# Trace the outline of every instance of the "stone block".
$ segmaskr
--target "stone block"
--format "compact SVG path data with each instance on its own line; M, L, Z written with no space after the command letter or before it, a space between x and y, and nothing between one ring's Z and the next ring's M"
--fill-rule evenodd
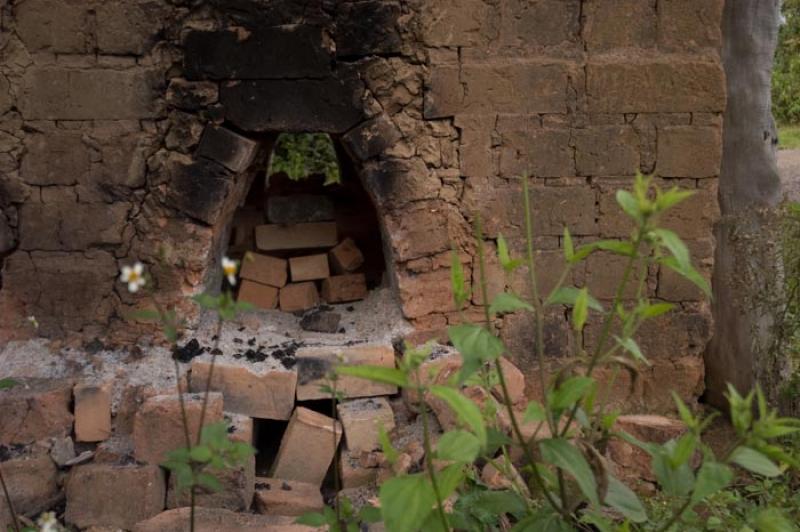
M90 37L87 32L88 5L62 0L30 0L15 6L16 31L29 53L44 50L54 53L67 54L77 54L89 51Z
M316 309L304 314L300 322L300 326L303 330L316 332L329 333L335 333L339 331L339 326L341 319L341 314L334 312L320 309Z
M299 349L296 353L298 372L297 401L301 401L330 398L330 393L319 390L321 386L329 385L328 375L336 365L374 365L395 368L394 349L388 345L360 345L358 346L326 347L311 347ZM337 382L337 391L342 393L346 398L373 397L397 393L397 386L374 382L350 376L340 376Z
M18 379L18 385L0 391L0 410L3 414L0 418L0 445L8 445L27 444L50 437L59 437L72 433L73 417L70 411L72 396L72 382L52 379Z
M596 126L583 129L574 129L575 155L578 176L614 176L635 175L640 168L639 138L636 132L632 127L624 126Z
M380 397L350 400L342 402L337 405L337 412L343 427L347 449L351 451L369 451L380 449L379 432L381 427L388 433L395 427L394 413L387 399Z
M167 174L169 182L169 188L167 194L167 203L190 216L208 224L213 225L217 220L233 187L233 182L228 171L221 166L211 161L203 160L198 160L193 162L175 161L168 163Z
M134 456L138 461L151 464L159 464L163 462L170 451L186 447L185 437L178 395L158 395L146 399L135 415L133 428ZM184 401L190 436L196 438L200 425L200 417L203 399L202 394L184 394ZM223 421L223 395L215 392L209 394L207 409L205 415L204 426Z
M342 303L360 300L365 298L368 292L367 288L365 275L361 273L352 274L336 275L324 280L322 284L322 296L325 301L329 303Z
M266 251L276 251L333 247L338 243L337 232L337 225L333 222L317 222L315 223L301 223L294 225L287 225L269 224L256 227L256 244L259 250Z
M279 289L272 286L245 279L241 283L237 296L237 301L246 302L251 304L255 307L261 309L274 309L278 306Z
M577 45L579 41L578 37L581 30L581 19L583 4L580 0L541 0L533 2L516 0L509 2L498 10L502 12L499 23L500 42L505 46L538 49L542 47L561 46L567 49L566 44L571 43Z
M434 47L447 46L475 46L486 43L492 36L496 36L496 29L492 27L497 23L498 14L495 7L480 0L443 0L430 4L424 4L423 16L421 17L423 43Z
M148 1L113 0L104 2L97 6L95 28L98 48L100 53L120 55L143 55L152 47L169 14L161 3Z
M709 0L702 2L696 2L692 0L658 0L658 37L660 48L671 51L697 51L705 49L712 49L715 53L720 49L722 40L721 30L722 26L723 0Z
M590 113L636 113L723 112L725 105L725 90L724 73L720 64L712 60L667 59L649 60L629 60L622 62L610 59L600 59L590 60L587 66L587 83L588 105Z
M296 517L290 516L256 515L248 513L236 512L219 508L209 508L197 507L195 532L263 532L267 530L271 532L323 532L324 529L295 524ZM140 522L133 528L133 532L185 532L190 516L190 508L186 507L166 511L150 519Z
M226 411L262 419L271 419L284 420L289 419L293 409L297 379L297 372L286 368L273 358L257 363L249 362L244 359L234 360L224 360L217 358L211 384L211 390L221 393L224 398L224 407ZM210 369L210 356L204 356L193 358L190 385L191 391L199 393L205 389Z
M319 305L319 295L316 286L313 282L302 282L300 283L290 283L280 289L279 300L280 298L280 309L285 312L292 312L306 310Z
M512 120L501 120L498 124L501 141L499 156L500 175L506 177L518 177L524 174L534 177L562 177L575 175L575 156L570 145L570 130L566 128L541 128L533 126L529 118Z
M713 177L719 175L722 156L722 137L721 128L715 127L680 126L660 128L658 132L656 174L665 177L690 177L694 178Z
M289 259L289 266L292 281L297 282L327 279L330 275L330 271L327 254L318 254L299 257L293 257Z
M363 85L353 77L319 79L238 81L225 83L220 88L220 100L224 107L226 117L232 124L245 131L261 132L268 131L314 131L341 135L362 121L363 113L360 102L364 91ZM260 102L256 109L251 105L254 100Z
M379 470L378 463L366 463L361 459L365 454L369 457L373 457L378 453L369 453L351 452L347 449L341 449L339 463L341 478L341 485L343 489L355 488L375 484L378 478Z
M240 273L241 279L247 279L278 288L283 287L287 282L288 277L287 270L287 260L256 253L248 253L242 262Z
M618 48L650 48L656 45L657 29L656 0L591 0L585 4L586 27L585 31L588 50L593 52L610 50Z
M525 377L521 370L509 360L505 357L500 357L500 362L510 399L514 405L524 406L526 399L525 391L526 387ZM500 401L504 403L504 396L502 387L499 383L492 388L493 395Z
M112 382L101 384L91 384L81 383L74 387L75 437L78 442L98 442L108 439L111 435L111 414Z
M594 190L587 185L585 186L530 186L531 204L534 215L537 219L536 230L539 235L563 235L564 227L568 227L572 235L597 235L596 214L596 195ZM515 220L524 220L522 215Z
M254 422L253 418L247 415L228 412L224 412L224 421L229 425L229 438L233 441L237 441L253 445L255 441L254 438Z
M419 372L420 385L428 385L443 384L460 370L462 361L460 357L455 350L450 350L446 349L437 349L420 365ZM407 406L414 411L418 411L419 405L420 397L416 390L408 388L404 388L401 392L404 401Z
M323 78L330 73L330 53L325 44L322 27L309 24L293 24L273 27L260 27L250 30L229 29L217 31L189 31L184 41L184 66L186 78L191 80L204 79L229 80L270 80Z
M122 202L109 204L80 205L73 203L64 203L44 204L28 203L20 206L19 247L24 250L48 250L52 251L71 250L81 251L94 246L122 244L123 232L128 222L128 216L132 205Z
M270 223L288 225L313 222L326 222L335 220L335 212L333 203L330 197L322 195L306 194L294 194L286 196L270 196L267 200L267 216Z
M196 153L197 156L207 158L217 162L234 172L243 172L253 163L258 153L259 146L257 142L224 127L211 124L205 128Z
M156 465L133 465L89 464L73 468L66 482L66 522L82 529L94 526L101 527L114 527L130 530L139 522L157 515L163 510L166 492L165 476L163 470Z
M318 485L294 480L283 480L279 478L257 477L254 504L255 511L260 514L294 516L298 516L311 512L321 512L325 505Z
M344 273L353 272L359 268L364 262L364 257L361 251L357 246L354 240L348 237L341 242L336 246L330 250L329 255L330 263L335 273Z
M332 418L303 407L298 406L293 413L283 437L275 462L272 474L273 478L302 481L313 485L320 486L330 466L339 443L342 431L340 423Z
M459 80L460 69L456 66L440 66L430 72L425 86L424 101L424 118L429 119L444 118L456 115L461 109L464 96L464 87Z
M221 486L220 491L214 491L198 489L195 498L196 504L201 507L212 508L222 508L234 511L249 511L255 491L255 456L251 456L245 459L245 463L231 468L215 470L210 468L208 472L218 480ZM167 508L187 507L191 505L191 495L187 489L178 490L175 475L170 475L166 501Z
M17 514L33 519L37 518L41 512L48 510L60 499L61 495L58 483L58 470L53 461L45 454L33 456L21 456L1 461L0 466L9 494L12 503ZM0 508L0 527L4 530L12 530L13 521L7 506L5 497Z
M201 81L191 81L181 78L173 78L170 81L166 94L166 100L168 104L180 109L187 111L196 111L209 106L217 102L219 97L219 89L217 84L213 82Z
M717 180L703 180L695 194L663 214L661 218L661 225L676 232L684 240L707 238L711 233L711 229L720 216L720 209L717 192ZM673 185L688 189L691 181L666 180L659 185L666 187Z
M117 70L107 69L77 70L55 67L29 68L23 78L19 103L22 116L27 120L114 120L155 118L159 113L156 105L160 74L154 70L142 69Z
M695 285L668 267L660 266L657 291L658 298L676 302L689 301L702 301L706 299L706 295ZM713 264L713 258L714 246L711 238L698 240L689 240L685 242L690 252L692 262L696 269L710 284Z
M90 151L88 146L84 144L80 135L74 133L57 131L44 134L27 135L25 139L25 152L22 159L21 170L22 180L26 183L34 185L75 185L86 178L90 169Z
M449 224L444 221L450 221L451 214L446 206L438 202L417 202L403 210L402 215L385 218L386 231L395 253L395 260L402 262L442 252L450 249L451 239Z
M336 54L340 57L392 54L400 51L401 43L398 18L402 15L399 3L370 0L362 2L342 4L337 12L336 37Z
M402 272L398 274L398 289L401 301L403 313L407 318L417 318L437 312L442 313L456 310L450 287L450 271L448 267L434 271L416 274ZM471 275L471 268L465 268L465 275Z
M645 443L661 445L672 439L677 439L688 430L682 422L659 415L623 415L617 419L614 430L624 432ZM613 438L609 441L608 450L608 455L620 480L631 481L645 480L652 482L656 480L651 464L652 458L647 452L618 438Z
M395 144L402 136L400 131L386 114L380 114L374 118L362 123L345 134L342 138L344 144L357 159L364 161L376 157Z

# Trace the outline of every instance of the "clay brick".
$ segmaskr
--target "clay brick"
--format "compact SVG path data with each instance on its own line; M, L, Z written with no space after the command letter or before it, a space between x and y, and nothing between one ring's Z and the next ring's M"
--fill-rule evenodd
M661 128L658 132L656 173L661 176L668 177L711 177L719 175L722 156L722 138L721 129L716 127L674 126Z
M329 252L330 263L333 269L337 273L355 272L364 262L364 256L352 238L346 238Z
M274 532L323 532L322 528L317 528L295 524L296 517L288 516L256 515L248 513L236 512L219 508L207 508L199 507L195 509L196 528L197 532L261 532L265 531ZM190 508L186 507L166 511L150 519L140 522L133 528L133 532L185 532L190 518Z
M714 49L715 53L720 47L722 41L721 30L722 24L723 0L709 0L702 2L696 2L692 0L658 0L658 34L659 44L663 49L673 51L694 51L706 48Z
M360 300L365 298L368 292L367 288L365 274L354 274L336 275L324 280L322 284L322 296L325 301L329 303L340 303Z
M237 441L253 445L254 443L254 421L252 417L242 414L233 413L229 412L225 412L224 417L225 421L229 426L229 436L232 441Z
M462 361L460 356L454 350L443 353L435 353L428 357L421 365L418 372L421 385L443 384L460 370ZM408 388L403 388L401 393L405 403L408 407L414 411L418 411L419 395L416 390Z
M706 295L692 283L668 267L660 266L657 295L661 299L678 302L685 301L701 301L706 299ZM699 240L690 240L685 242L690 252L693 265L710 284L713 262L713 242L711 238Z
M297 401L329 398L331 394L320 390L320 387L329 384L327 376L334 367L340 363L346 365L375 365L395 368L394 351L391 346L379 345L359 345L361 346L325 347L312 347L299 349L296 353L298 372ZM398 387L387 384L378 383L350 376L340 376L337 382L337 390L347 398L369 397L395 394Z
M63 380L19 379L16 386L0 391L0 410L3 414L0 418L0 445L26 444L49 437L63 436L72 432L73 417L69 410L72 397L72 383Z
M276 308L278 303L279 289L275 287L244 279L241 283L237 297L238 301L246 302L251 304L260 309L272 309Z
M688 430L682 422L659 415L623 415L617 419L614 430L627 433L645 443L661 445L672 439L677 439ZM627 481L647 480L652 482L656 480L651 464L652 458L647 452L632 445L619 438L613 438L609 441L608 450L608 456L618 474L618 478Z
M586 259L586 284L591 295L602 300L612 300L615 296L618 285L623 276L629 258L605 252L595 252ZM635 298L639 280L639 272L637 270L632 272L623 294L623 298ZM645 296L648 292L648 288L646 283L643 290Z
M320 486L331 464L337 446L341 438L342 429L340 423L332 418L303 407L296 407L285 432L276 458L272 477L290 480L296 480Z
M0 465L5 482L14 508L18 515L23 515L32 519L37 518L40 513L51 508L60 499L61 495L58 483L58 471L56 466L46 454L40 454L36 456L22 456L5 460ZM12 519L4 497L3 503L0 507L0 529L7 530L12 530Z
M526 174L533 177L559 177L575 175L575 158L570 143L570 131L566 128L539 128L530 123L530 118L501 122L498 126L502 142L499 155L500 175L506 177L518 177Z
M111 434L111 402L112 382L103 384L79 384L74 387L75 415L75 440L81 442L98 442L109 438Z
M226 411L262 419L271 419L284 420L289 419L293 408L297 381L297 372L285 369L278 361L271 358L257 364L248 362L228 361L217 358L211 384L211 390L222 393L224 400L224 407ZM193 358L190 385L191 392L199 392L204 391L210 368L210 361L208 356Z
M304 223L331 221L335 219L335 212L333 202L330 197L316 194L294 194L283 196L272 195L268 197L266 202L268 219L271 223L288 225Z
M388 148L394 145L402 136L397 127L386 114L382 114L361 124L342 137L342 141L359 160L365 161L381 154Z
M26 250L49 250L53 251L70 250L81 251L96 245L113 244L121 244L123 240L123 232L132 205L122 202L110 204L101 204L93 208L77 208L77 204L71 203L37 204L28 202L20 207L20 217L19 238L20 248Z
M595 59L587 64L587 82L588 104L591 113L633 113L656 112L674 113L683 112L723 112L725 103L725 93L724 74L719 63L711 61L666 60L613 62L609 60Z
M52 132L54 133L29 135L24 139L25 151L22 159L21 172L22 180L26 183L36 185L74 185L87 177L90 169L90 159L89 148L83 142L80 135L72 133Z
M257 513L262 514L290 516L299 516L306 513L323 511L324 504L319 485L293 480L283 480L279 478L259 477L256 480L256 488L254 502L254 507Z
M197 156L207 158L217 162L234 172L241 172L249 168L258 154L259 143L222 126L210 124L205 128L196 153Z
M244 259L241 266L240 277L275 287L280 288L286 284L288 276L287 271L287 260L256 253L249 253Z
M409 318L417 318L437 312L448 312L456 310L450 287L450 268L417 274L412 274L404 272L398 274L398 288L404 315ZM465 275L471 275L471 268L465 268Z
M524 404L526 400L525 391L525 377L521 370L509 360L505 357L501 357L500 362L508 391L511 400L514 405L520 405ZM499 401L504 402L504 397L502 388L499 383L491 390L493 394Z
M578 176L612 176L635 175L640 168L639 139L635 130L628 126L597 126L584 129L574 130L575 156Z
M650 48L655 45L657 24L656 9L656 0L591 0L585 3L586 23L585 29L588 51L604 51L616 48Z
M259 250L267 251L321 248L333 247L338 243L336 223L331 222L320 222L316 223L301 223L294 225L285 225L269 224L256 227L256 245Z
M124 55L142 55L147 52L154 42L168 14L160 5L145 1L113 0L104 2L97 6L95 28L97 39L97 47L101 53Z
M327 254L318 254L300 257L294 257L289 259L289 265L292 281L297 282L325 279L330 276L330 272Z
M303 282L301 283L291 283L281 288L279 296L280 300L280 309L285 312L292 312L309 309L319 304L319 295L316 287L313 282Z
M380 448L379 431L381 427L388 433L395 427L394 414L387 399L381 398L369 398L352 400L339 403L337 407L339 418L343 426L347 449L351 451L371 451Z
M424 100L424 118L431 119L450 117L460 112L464 95L464 87L459 80L459 68L455 66L440 66L431 71L425 87Z
M563 235L563 227L568 227L572 235L592 235L597 234L595 201L596 197L594 190L588 186L532 186L530 190L532 207L536 222L536 232L540 235ZM521 216L515 219L518 223L525 218Z
M717 192L717 180L701 180L695 194L677 205L662 215L661 222L663 227L673 230L684 240L706 238L710 233L713 226L720 216L720 210ZM658 184L663 187L668 187L674 185L683 188L690 188L691 180L666 180Z
M66 54L87 52L89 45L89 37L86 32L87 24L88 6L82 4L60 0L31 0L15 6L16 32L29 52L34 52L45 49L51 52Z
M208 472L220 482L221 489L215 492L199 490L195 497L196 505L211 508L222 508L237 511L248 511L253 501L255 477L255 455L246 458L244 463L231 468L216 470L210 468ZM191 495L187 489L178 492L175 475L170 475L166 501L167 508L172 508L190 506L191 502Z
M371 464L367 464L362 460L362 456L366 455L371 458L379 453L367 453L351 452L344 448L340 453L340 458L339 463L341 478L341 485L343 489L356 488L369 485L374 485L378 478L378 474L380 470L377 463Z
M395 258L399 263L449 250L451 241L448 224L450 215L445 206L437 202L418 202L402 211L402 214L394 217L386 217L385 223L390 242L395 252Z
M23 77L22 92L19 102L22 115L26 120L104 120L141 119L157 117L158 113L155 105L158 77L156 71L143 69L119 70L103 69L77 70L49 67L28 69Z
M165 460L168 452L186 447L178 395L159 395L147 398L135 415L133 428L134 454L137 460L145 463L160 464ZM183 394L189 428L189 434L195 437L198 432L203 396L199 394ZM210 425L222 420L223 400L222 394L214 392L209 395L204 425Z

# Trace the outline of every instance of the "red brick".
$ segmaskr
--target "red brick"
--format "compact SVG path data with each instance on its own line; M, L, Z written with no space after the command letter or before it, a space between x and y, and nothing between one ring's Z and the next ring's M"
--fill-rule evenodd
M337 225L333 222L318 222L316 223L303 223L292 225L285 225L269 224L256 227L256 245L259 250L269 251L322 248L335 246L338 242L337 233Z
M234 512L226 509L197 507L195 511L196 521L196 531L201 532L260 532L264 531L275 532L322 532L328 528L306 526L295 524L296 517L288 516L258 515L241 512ZM186 532L190 516L190 508L186 507L165 511L150 519L140 522L133 528L133 532Z
M304 282L300 283L289 283L280 290L280 310L287 312L292 312L302 310L306 310L315 306L319 303L319 295L316 287L313 282Z
M325 301L329 303L340 303L354 301L364 299L368 292L367 288L365 274L354 274L336 275L324 280L322 284L322 296Z
M624 432L645 443L661 445L672 439L677 439L687 431L686 426L680 421L657 415L622 415L617 420L614 430ZM645 451L618 438L611 438L608 447L608 456L621 479L628 481L635 481L639 480L656 481L651 465L651 456Z
M218 469L211 468L208 472L218 480L221 486L220 491L213 491L199 490L195 497L195 501L198 506L204 507L223 508L235 511L248 511L253 501L255 480L255 456L250 455L241 463L233 467ZM167 494L167 507L172 508L190 506L191 502L191 492L187 489L177 490L176 475L170 475Z
M640 169L639 139L634 128L627 126L594 126L584 129L578 129L574 130L575 146L575 155L578 175L585 176L611 176L634 175Z
M678 126L660 128L658 132L656 174L665 177L691 177L695 178L712 177L719 175L722 156L722 137L721 128L715 127Z
M237 300L250 303L259 308L264 309L273 309L277 307L278 299L279 289L275 287L244 279L241 283L238 294Z
M98 442L109 438L111 434L111 396L112 386L110 382L102 385L79 384L74 387L75 435L76 442Z
M344 429L345 439L348 451L372 451L380 448L379 433L381 426L388 433L394 428L395 424L393 411L388 401L382 397L351 400L342 402L337 405L338 414Z
M312 347L300 349L296 353L298 372L297 401L329 398L331 394L320 390L320 387L329 383L327 375L337 364L354 365L367 364L395 368L394 349L389 345L360 345L358 346L330 347ZM369 397L395 394L398 387L387 384L378 383L356 377L340 376L337 382L337 390L347 398Z
M62 495L59 489L58 469L50 457L45 454L39 454L35 456L22 456L6 460L0 463L5 482L9 490L9 494L17 514L35 519L41 512L52 508ZM7 507L5 497L0 506L0 530L12 530L12 519Z
M327 254L318 254L300 257L294 257L289 259L289 266L291 274L291 278L293 282L309 281L325 279L330 276L330 271Z
M254 506L257 513L262 514L290 516L299 516L309 512L319 512L324 508L324 502L318 485L294 480L285 480L278 478L257 477Z
M273 477L291 480L296 480L320 486L327 472L334 457L335 451L341 438L342 431L340 423L332 418L303 407L297 407L284 434L275 462L273 473Z
M73 417L69 410L72 397L72 385L69 381L36 379L24 379L16 386L0 391L0 445L25 444L49 437L63 436L71 432L73 424Z
M287 282L287 260L256 253L247 253L244 258L241 265L240 278L247 279L263 284L279 288L283 287Z
M346 238L329 252L330 263L333 269L336 273L342 273L353 272L359 268L364 262L364 256L352 238Z

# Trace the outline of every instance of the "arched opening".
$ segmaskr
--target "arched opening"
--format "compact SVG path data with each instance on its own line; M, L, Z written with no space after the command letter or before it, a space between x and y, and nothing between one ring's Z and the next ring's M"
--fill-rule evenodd
M354 167L336 139L324 133L282 133L272 138L270 158L265 168L257 173L244 200L234 214L227 249L227 256L241 261L237 298L250 303L259 309L298 313L321 309L333 305L350 306L369 297L370 291L389 284L385 278L386 264L378 214ZM336 332L340 330L338 322L330 318L320 319L317 314L304 317L302 327L319 332Z

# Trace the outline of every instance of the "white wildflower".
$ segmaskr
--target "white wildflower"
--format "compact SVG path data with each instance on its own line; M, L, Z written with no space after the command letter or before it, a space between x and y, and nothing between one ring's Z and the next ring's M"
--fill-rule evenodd
M141 262L137 262L132 266L123 266L121 272L120 280L125 283L127 283L129 292L134 293L136 292L145 285L146 281L143 274L144 272L144 267Z
M27 317L27 321L35 328L33 329L38 329L39 327L39 323L35 316L31 315Z
M39 532L60 532L62 529L57 520L56 516L54 512L46 512L41 515L37 521L37 525L39 526Z
M222 264L223 272L231 286L235 286L237 281L236 276L238 269L238 261L233 260L223 256L222 260Z

